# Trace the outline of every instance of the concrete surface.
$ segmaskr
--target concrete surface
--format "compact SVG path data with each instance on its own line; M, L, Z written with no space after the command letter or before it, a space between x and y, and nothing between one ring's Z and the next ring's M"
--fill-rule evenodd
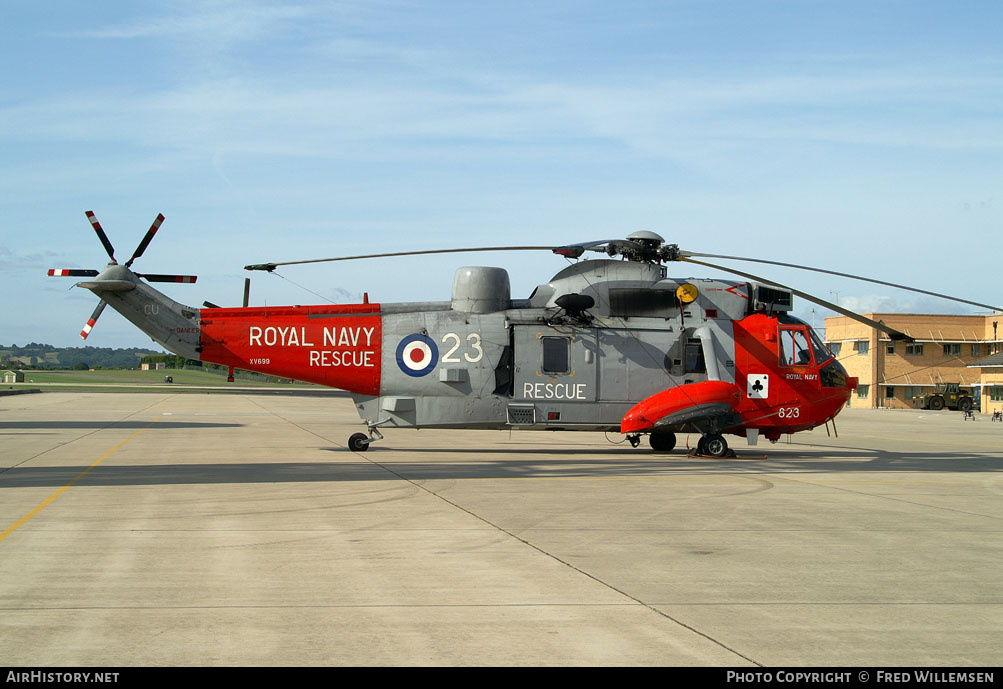
M0 398L0 655L9 666L240 665L999 665L1003 659L1003 424L942 412L848 410L838 418L840 438L827 437L824 428L794 436L794 442L748 448L736 438L737 459L696 459L610 443L600 434L392 430L366 454L347 451L347 437L361 428L348 399L251 395L45 393Z

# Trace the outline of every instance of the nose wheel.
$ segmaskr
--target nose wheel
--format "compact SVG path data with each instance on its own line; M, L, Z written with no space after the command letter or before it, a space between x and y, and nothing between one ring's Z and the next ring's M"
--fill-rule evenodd
M676 437L674 433L668 432L652 433L649 436L649 443L653 451L661 453L671 452L676 443Z

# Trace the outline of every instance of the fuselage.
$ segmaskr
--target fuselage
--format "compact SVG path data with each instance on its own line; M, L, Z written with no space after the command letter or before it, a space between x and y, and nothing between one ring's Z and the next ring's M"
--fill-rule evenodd
M506 272L497 268L466 267L458 272L450 302L194 309L173 302L137 279L135 289L126 289L124 276L100 276L91 288L169 350L194 359L343 389L351 392L360 415L370 427L519 428L639 432L684 431L745 433L752 428L770 438L820 425L834 416L845 403L854 383L806 324L788 315L791 293L746 282L667 278L663 265L612 260L573 263L526 299L511 300ZM625 416L643 402L641 412L630 419Z

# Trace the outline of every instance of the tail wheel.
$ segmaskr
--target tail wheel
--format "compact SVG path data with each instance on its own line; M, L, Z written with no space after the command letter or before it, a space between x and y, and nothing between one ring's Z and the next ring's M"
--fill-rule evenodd
M349 439L348 446L351 451L358 452L363 452L369 449L370 439L365 433L355 433Z
M943 398L939 397L932 397L929 402L929 409L934 410L942 410L945 405Z
M702 442L703 447L703 453L715 457L724 457L728 451L728 444L724 437L718 434L714 434L703 437Z
M674 449L676 442L676 438L675 433L667 432L665 433L651 433L649 437L649 443L652 449L657 452L669 452Z

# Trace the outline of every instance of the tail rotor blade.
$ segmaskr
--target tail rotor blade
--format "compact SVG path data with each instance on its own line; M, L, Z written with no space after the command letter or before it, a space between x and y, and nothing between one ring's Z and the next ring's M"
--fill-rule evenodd
M86 277L94 277L99 274L97 270L73 269L49 269L47 275L52 276Z
M103 229L97 219L93 211L86 211L86 215L91 224L98 236L111 260L111 263L115 264L114 249Z
M137 258L141 257L150 243L153 237L165 219L163 214L159 214L144 237L130 259L126 262L125 266L129 268Z
M104 300L101 300L82 330L80 334L82 339L86 339L103 311L107 304Z

